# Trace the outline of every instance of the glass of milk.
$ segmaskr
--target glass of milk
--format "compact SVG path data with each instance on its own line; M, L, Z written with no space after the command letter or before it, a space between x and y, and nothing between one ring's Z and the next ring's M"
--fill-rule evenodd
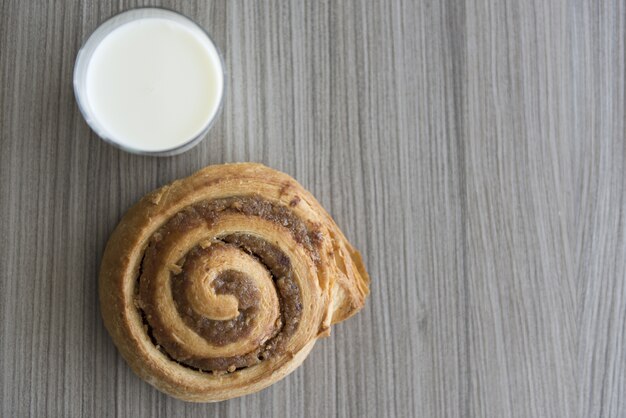
M89 126L104 140L128 152L161 156L178 154L191 148L201 140L210 128L221 108L225 85L224 65L219 51L205 30L187 17L172 11L156 8L141 8L127 11L113 17L98 27L79 51L74 68L74 89L78 106Z

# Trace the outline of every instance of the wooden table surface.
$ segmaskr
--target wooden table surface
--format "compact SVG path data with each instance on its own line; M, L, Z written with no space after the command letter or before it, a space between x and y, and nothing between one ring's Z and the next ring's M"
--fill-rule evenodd
M626 415L626 249L625 44L626 4L622 1L469 0L327 1L176 1L161 3L192 17L208 29L226 58L228 90L221 118L199 146L182 155L163 159L126 154L99 141L80 116L72 92L72 69L78 48L96 26L114 13L145 3L111 0L78 2L0 1L0 416L105 417L286 416L614 417ZM259 161L291 174L316 195L364 256L373 280L367 307L357 316L334 329L331 338L320 341L302 367L282 381L258 394L216 404L189 404L164 396L134 375L117 352L103 326L98 308L97 273L105 242L124 211L144 193L207 165L233 161Z

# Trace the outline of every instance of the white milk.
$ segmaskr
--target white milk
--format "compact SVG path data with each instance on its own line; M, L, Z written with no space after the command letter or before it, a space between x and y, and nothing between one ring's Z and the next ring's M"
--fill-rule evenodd
M93 121L103 136L121 145L135 150L156 152L172 149L185 144L202 132L217 114L224 88L223 71L220 57L215 47L203 31L165 18L144 18L127 23L115 29L104 38L95 49L87 67L85 87L86 99Z

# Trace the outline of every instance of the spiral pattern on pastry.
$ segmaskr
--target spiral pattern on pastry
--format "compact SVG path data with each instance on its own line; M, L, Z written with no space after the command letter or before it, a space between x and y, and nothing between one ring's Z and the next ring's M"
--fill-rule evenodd
M243 163L208 167L187 178L163 187L147 195L127 212L109 240L103 258L100 275L100 301L105 324L119 350L137 374L159 389L173 396L190 401L217 401L255 392L277 381L300 365L318 338L329 334L331 324L344 320L363 307L368 291L369 280L358 252L353 249L332 219L310 193L289 176L259 164Z

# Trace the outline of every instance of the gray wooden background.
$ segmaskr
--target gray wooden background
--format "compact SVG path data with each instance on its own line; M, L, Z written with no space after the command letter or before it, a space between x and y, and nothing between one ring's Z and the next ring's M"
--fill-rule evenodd
M175 1L161 3L193 17L209 30L224 54L228 72L228 92L221 118L200 146L175 158L149 158L126 154L99 141L80 117L72 93L72 67L79 45L99 23L116 12L148 3L110 0L78 2L0 0L0 416L137 417L253 416L591 417L626 416L626 248L625 43L626 5L624 1L545 0L251 1ZM117 353L100 320L96 287L97 273L104 244L123 212L147 191L210 164L232 161L259 161L292 174L320 199L364 256L373 279L371 296L363 313L335 328L331 337L320 342L302 367L283 381L258 394L216 404L189 404L166 397L135 377Z

